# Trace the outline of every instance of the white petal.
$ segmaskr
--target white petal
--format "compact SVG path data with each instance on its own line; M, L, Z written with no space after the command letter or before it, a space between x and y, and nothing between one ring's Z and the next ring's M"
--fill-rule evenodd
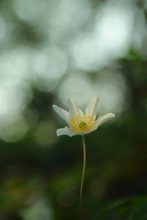
M69 112L68 112L65 110L55 105L52 106L54 110L58 115L58 116L64 120L68 123L69 119Z
M78 107L76 105L73 99L69 99L69 111L70 117L74 117L75 116L79 113L80 113L80 111Z
M98 98L99 97L95 96L93 97L92 97L87 107L86 108L85 112L87 112L85 113L91 116L94 117L95 120L96 114L96 108L98 100Z
M70 128L66 126L67 127L62 128L57 130L57 136L66 135L71 137L75 135L76 135L76 134L72 132Z
M84 133L87 134L88 134L98 129L99 126L107 121L112 118L115 117L115 114L111 113L106 113L108 114L101 115L96 121L95 125L87 132Z
M96 129L101 125L112 118L116 116L115 115L114 113L109 113L99 116L97 120L96 121L96 125L95 123Z

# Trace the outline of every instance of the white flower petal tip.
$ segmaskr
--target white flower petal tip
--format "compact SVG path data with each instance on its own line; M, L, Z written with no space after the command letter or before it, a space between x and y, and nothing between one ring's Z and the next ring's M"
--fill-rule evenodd
M89 102L87 107L86 108L85 113L95 118L96 116L96 109L99 98L96 96L95 96L91 98Z
M67 122L69 121L69 113L65 110L55 105L52 106L52 107L55 112L56 112L58 116Z
M111 116L112 118L117 116L113 113L108 113L112 115Z
M64 135L70 136L71 137L75 135L71 130L70 128L66 126L66 127L59 129L56 131L58 137Z
M70 99L68 100L69 106L69 111L70 117L73 117L79 113L79 110L75 103L74 99Z
M97 128L104 123L111 119L115 117L115 114L113 113L106 113L106 114L99 116L97 120L96 119L96 124Z

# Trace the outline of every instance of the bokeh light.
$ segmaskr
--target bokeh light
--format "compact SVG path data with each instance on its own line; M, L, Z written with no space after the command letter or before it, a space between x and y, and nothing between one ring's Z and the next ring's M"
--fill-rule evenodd
M83 111L91 97L97 95L99 99L97 110L98 115L112 112L116 114L116 118L86 138L87 146L88 163L84 189L85 216L87 220L93 218L103 220L110 218L114 220L123 219L147 219L146 212L143 207L146 207L146 192L147 154L146 145L147 79L146 75L147 61L147 1L121 0L100 0L96 1L88 0L11 0L0 0L0 158L0 187L0 219L5 220L48 220L71 220L80 219L78 206L79 202L79 187L81 171L82 157L80 137L56 137L56 129L65 126L65 122L58 118L52 108L52 104L56 104L68 110L68 99L72 97Z

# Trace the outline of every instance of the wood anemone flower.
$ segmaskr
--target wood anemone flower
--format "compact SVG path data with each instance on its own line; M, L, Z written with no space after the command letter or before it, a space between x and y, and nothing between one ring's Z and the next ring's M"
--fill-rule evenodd
M67 126L64 127L57 130L57 136L66 135L70 136L71 137L75 135L80 135L82 136L83 150L83 165L81 181L80 190L80 206L81 208L82 195L84 178L85 174L86 162L86 152L85 135L86 135L94 131L101 125L105 122L114 117L115 117L115 113L109 113L102 115L97 118L96 117L96 108L98 100L98 96L93 96L95 97L92 97L89 103L84 112L76 106L76 105L74 101L75 100L69 99L69 112L55 105L53 105L54 112L55 111L59 116L59 117L66 121Z
M98 97L94 96L90 101L87 107L86 108L85 112L81 112L83 111L77 107L75 103L71 98L69 101L69 112L55 105L53 105L53 108L56 113L67 123L67 126L63 128L57 130L57 136L66 135L70 136L71 137L75 135L82 135L82 136L90 133L96 130L102 124L115 116L116 115L112 113L108 113L100 116L96 119L96 108L98 100Z

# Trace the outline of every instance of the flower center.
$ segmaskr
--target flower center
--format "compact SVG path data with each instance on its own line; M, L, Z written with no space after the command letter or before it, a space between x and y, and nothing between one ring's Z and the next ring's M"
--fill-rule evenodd
M81 121L79 124L79 128L83 130L87 128L87 123L85 121Z
M86 132L87 132L95 125L95 121L93 117L89 115L85 114L78 114L76 115L72 118L69 120L69 125L72 130L77 133Z

